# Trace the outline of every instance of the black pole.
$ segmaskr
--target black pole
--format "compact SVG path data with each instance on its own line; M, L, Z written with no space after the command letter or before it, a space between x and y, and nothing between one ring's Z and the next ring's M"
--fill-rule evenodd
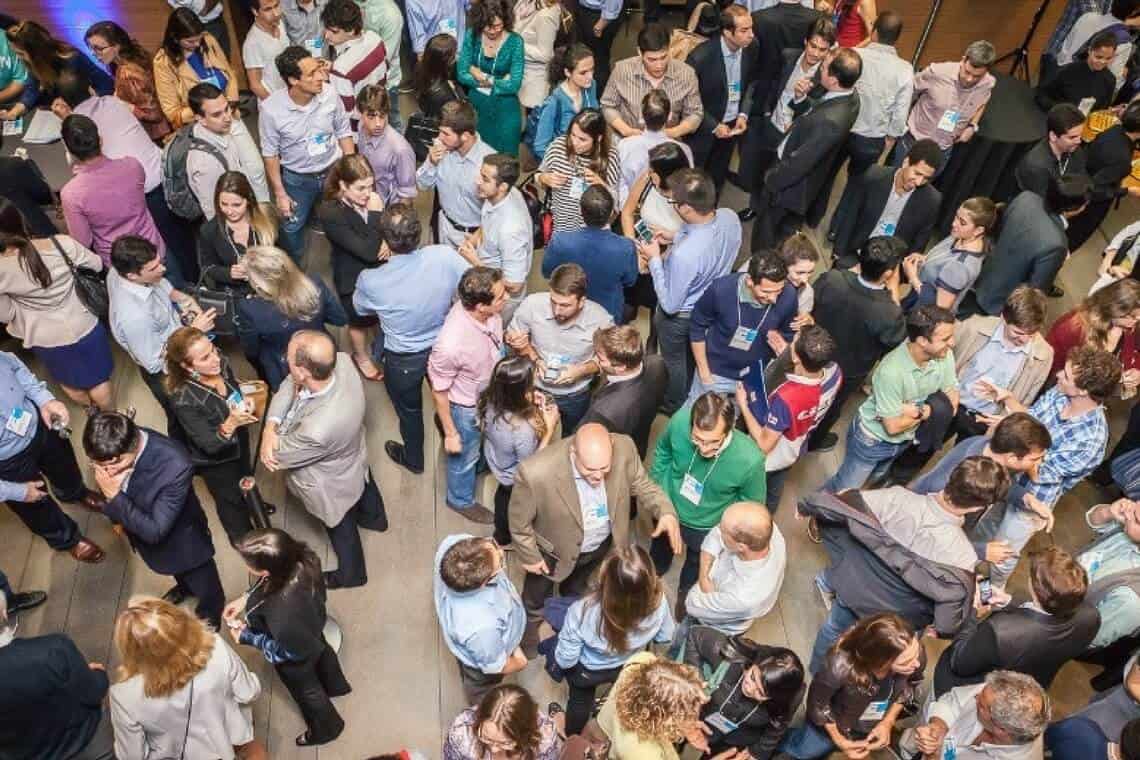
M912 57L912 64L917 70L919 59L931 32L943 0L934 0L929 14Z
M1029 48L1030 44L1050 3L1050 0L1042 0L1035 13L1022 44L1017 48L997 58L995 62L995 66L1007 60L1011 60L1010 74L1014 76L1021 75L1025 82L1030 83Z

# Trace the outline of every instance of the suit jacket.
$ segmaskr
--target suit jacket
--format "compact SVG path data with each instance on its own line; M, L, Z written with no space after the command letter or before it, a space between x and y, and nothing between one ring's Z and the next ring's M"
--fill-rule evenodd
M701 124L690 142L705 142L711 145L713 130L720 124L728 103L728 85L722 48L722 37L718 34L695 48L688 56L687 63L695 70L699 84L700 96L704 110ZM741 50L741 99L738 112L749 116L752 112L754 96L758 83L759 66L758 61L760 51L755 39L751 44Z
M769 117L774 110L780 97L787 85L789 79L796 71L796 67L803 50L799 47L791 47L783 50L780 55L779 79L773 82L774 86L768 90L766 100L762 103L764 116ZM806 99L791 104L793 119L806 113L826 91L820 83L819 67L812 76L813 86ZM772 146L773 151L777 146Z
M819 11L807 8L799 3L781 3L773 7L757 11L752 14L755 40L760 50L760 87L774 83L781 71L781 52L790 48L802 50L805 39L812 25L821 15ZM763 96L760 102L765 102L769 94L765 91L756 93Z
M145 444L123 489L107 503L103 513L113 521L122 524L133 547L151 570L160 574L171 575L197 568L213 558L214 550L207 520L192 485L194 467L188 454L181 445L150 429L139 428L146 437Z
M270 420L279 420L277 458L282 468L287 469L286 482L289 488L302 502L307 510L329 527L335 527L363 494L368 467L364 425L365 401L363 383L349 354L338 353L331 386L315 397L301 398L297 388L291 380L283 382L271 401L267 414Z
M986 257L975 287L975 293L978 304L987 314L994 315L999 313L1010 293L1019 285L1027 282L1037 289L1048 290L1066 255L1068 246L1065 230L1060 217L1047 211L1042 197L1030 191L1025 191L1017 195L1004 212L999 237L991 253Z
M378 266L377 254L381 246L380 218L381 212L369 210L366 221L354 210L341 201L328 201L322 205L320 213L326 236L330 243L333 280L337 295L351 294L355 289L357 278L361 271Z
M806 214L821 192L829 189L848 135L859 113L860 102L853 90L841 96L819 102L810 111L793 122L784 145L783 157L765 175L765 191L771 195L775 205L801 215Z
M1042 196L1046 194L1051 178L1059 179L1061 175L1060 164L1050 149L1047 136L1041 140L1022 157L1015 169L1015 176L1019 191L1029 190ZM1086 158L1083 146L1079 146L1070 155L1065 163L1065 175L1085 174Z
M837 235L833 251L843 268L854 266L856 253L874 233L876 224L888 202L896 174L896 167L873 165L854 181L848 183L837 210L838 222ZM908 252L924 251L937 219L941 200L941 193L929 183L914 190L905 205L893 235L906 241Z
M1126 134L1120 123L1099 134L1093 141L1077 151L1085 153L1086 163L1080 169L1087 172L1093 184L1091 195L1091 201L1105 203L1127 194L1120 184L1130 173L1132 169L1133 142Z
M237 295L244 296L252 292L247 281L233 278L230 274L230 269L245 253L247 247L234 241L220 214L199 227L197 249L199 266L203 280L210 287L229 290ZM260 241L270 246L275 241Z
M557 582L567 578L577 563L584 534L582 514L570 458L572 436L546 447L522 462L517 470L509 508L509 519L513 541L520 563L527 565L537 564L546 555L552 555L557 559L550 576ZM655 520L666 514L676 514L665 492L649 478L632 439L625 435L611 434L613 448L612 469L604 479L614 547L632 544L630 509L630 496L637 498L639 511L647 512Z
M636 445L642 461L647 456L650 431L664 396L666 383L666 371L664 362L658 353L645 356L641 374L630 380L608 383L596 392L580 425L595 422L602 424L612 433L631 436Z

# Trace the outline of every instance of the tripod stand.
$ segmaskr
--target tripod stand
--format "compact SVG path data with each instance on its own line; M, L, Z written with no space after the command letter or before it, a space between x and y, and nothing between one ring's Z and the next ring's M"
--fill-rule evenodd
M1009 60L1013 61L1010 67L1010 74L1014 76L1020 76L1025 82L1030 83L1029 48L1030 44L1043 17L1050 3L1050 0L1041 0L1022 43L1019 47L997 58L995 62L995 66Z

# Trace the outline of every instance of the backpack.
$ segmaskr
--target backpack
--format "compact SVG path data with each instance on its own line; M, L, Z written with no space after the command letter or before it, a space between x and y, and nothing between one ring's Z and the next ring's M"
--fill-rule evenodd
M229 170L228 162L224 154L213 144L193 136L192 131L194 124L189 124L179 129L163 150L163 189L167 205L174 214L184 219L195 220L203 216L202 208L190 188L187 170L187 155L192 150L202 150L214 156L222 165L225 170Z
M537 134L537 128L543 114L547 108L559 108L558 101L553 91L540 105L532 108L527 118L522 138L523 143L535 158L541 160L542 156L539 156L535 150L535 141ZM555 120L557 126L558 120L556 113Z

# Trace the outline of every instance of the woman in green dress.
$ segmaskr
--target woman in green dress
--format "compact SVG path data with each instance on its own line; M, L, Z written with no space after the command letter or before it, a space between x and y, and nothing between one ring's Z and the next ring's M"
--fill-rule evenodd
M517 156L521 138L522 124L518 94L522 83L525 57L523 39L511 30L513 23L513 8L504 0L483 0L472 5L468 15L467 26L457 65L457 80L468 89L468 96L478 115L478 132L483 141L499 152Z

